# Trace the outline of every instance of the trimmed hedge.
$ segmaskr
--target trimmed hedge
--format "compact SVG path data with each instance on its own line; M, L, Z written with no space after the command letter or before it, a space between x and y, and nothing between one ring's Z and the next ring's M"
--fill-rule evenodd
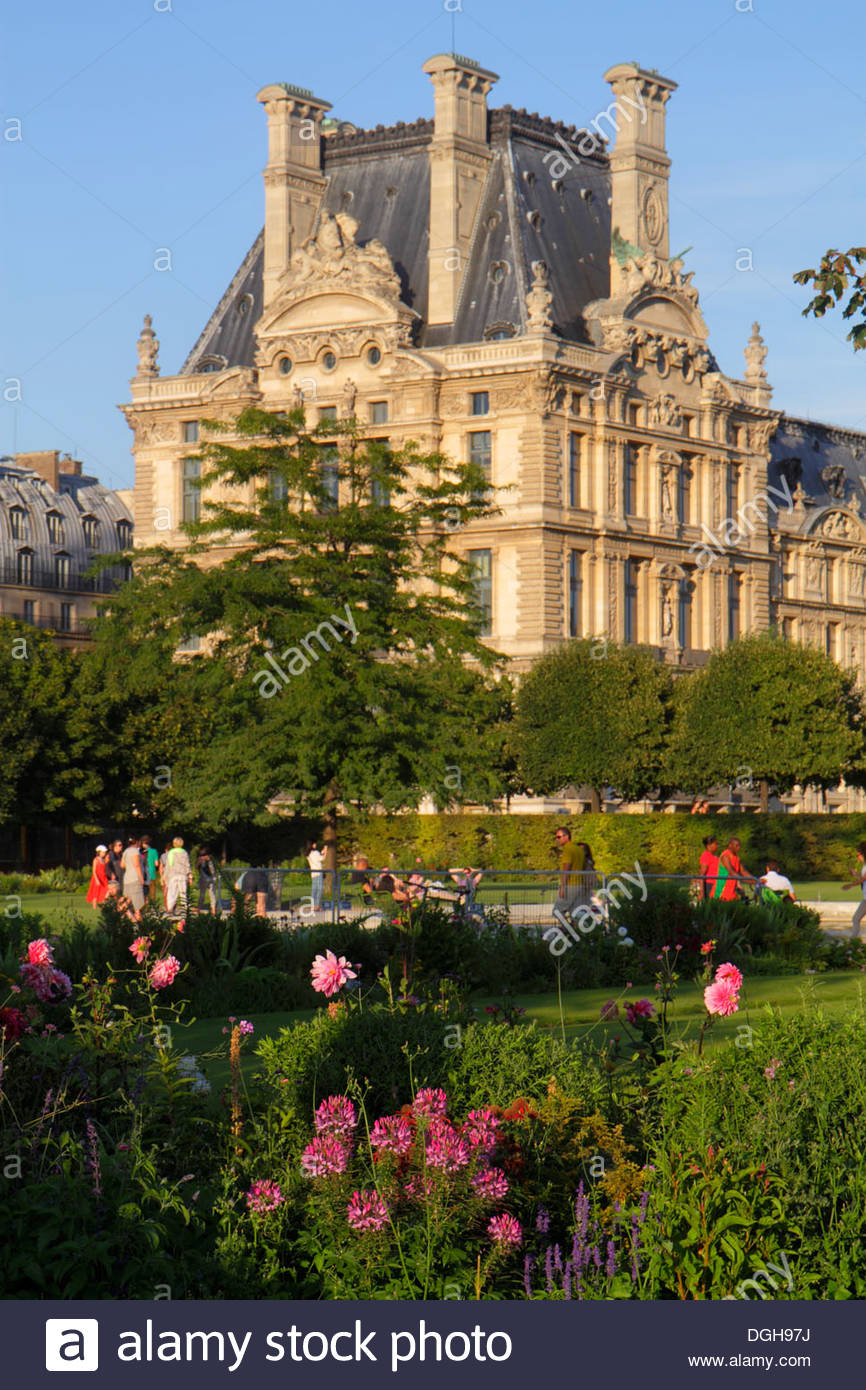
M556 825L568 824L575 839L590 843L597 869L608 874L632 867L637 859L645 873L687 873L696 871L704 836L715 832L722 844L735 835L742 840L742 860L753 872L763 872L766 858L777 857L792 878L830 878L847 876L855 862L855 846L866 837L866 813L837 815L739 814L696 816L688 814L507 815L494 814L374 816L360 823L341 822L340 858L347 863L355 852L364 852L375 869L387 864L410 870L418 858L426 870L469 864L500 869L553 868L557 862L553 832Z

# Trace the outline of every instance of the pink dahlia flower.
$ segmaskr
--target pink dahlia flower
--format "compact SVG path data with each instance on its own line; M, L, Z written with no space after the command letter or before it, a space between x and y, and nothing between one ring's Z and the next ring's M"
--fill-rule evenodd
M72 994L72 985L69 977L49 964L36 964L27 961L18 968L26 985L31 988L41 1003L56 1003Z
M428 1167L437 1168L445 1172L454 1172L467 1165L470 1157L470 1148L466 1141L460 1137L449 1123L441 1120L428 1131L426 1159Z
M447 1097L445 1091L440 1088L422 1088L416 1094L412 1108L416 1115L435 1116L444 1116L447 1109Z
M494 1243L507 1247L516 1247L522 1244L522 1228L518 1220L509 1214L503 1214L491 1218L487 1227L488 1234Z
M715 982L724 980L729 981L738 992L741 988L743 983L743 976L739 969L730 963L725 963L718 966L715 975Z
M53 951L47 939L42 938L29 942L27 950L27 962L33 965L48 966L53 965Z
M355 1190L347 1206L347 1223L358 1232L379 1231L389 1222L389 1208L374 1189Z
M373 1149L382 1152L389 1152L399 1156L405 1156L410 1152L413 1141L412 1127L403 1116L393 1115L378 1119L374 1124L370 1136L370 1144Z
M175 979L181 968L180 962L174 956L170 955L155 962L151 969L148 978L154 989L162 989L171 985Z
M655 1011L654 1007L650 1000L644 998L626 1006L626 1018L629 1023L634 1023L641 1019L651 1019Z
M311 970L312 988L330 997L338 992L349 980L357 978L356 972L351 969L345 957L337 958L333 951L327 950L325 955L316 955Z
M706 987L704 991L704 1001L707 1011L712 1015L730 1016L739 1010L739 994L731 980L721 979Z
M144 963L150 949L152 942L150 937L142 935L134 939L132 943L129 947L129 951L135 956L136 961L140 964Z
M480 1149L487 1153L496 1146L499 1123L499 1117L489 1108L478 1109L469 1112L462 1128L463 1137L467 1140L471 1147Z
M498 1202L504 1199L509 1189L509 1184L504 1172L500 1168L491 1167L480 1169L471 1180L471 1184L476 1193L484 1200Z
M345 1172L348 1162L348 1151L338 1139L328 1135L319 1135L304 1149L301 1159L301 1168L307 1176L314 1177L328 1176Z
M279 1184L270 1180L256 1180L246 1194L248 1208L250 1212L261 1215L269 1214L278 1208L284 1201Z
M350 1143L358 1122L354 1103L346 1096L332 1095L320 1103L316 1111L314 1121L316 1132L320 1135L330 1135L345 1143Z

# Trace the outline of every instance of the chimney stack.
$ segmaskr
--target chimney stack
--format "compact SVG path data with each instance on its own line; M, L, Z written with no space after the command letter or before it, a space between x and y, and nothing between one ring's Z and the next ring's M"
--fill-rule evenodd
M321 122L325 112L331 109L330 104L315 97L311 91L288 84L274 84L261 89L256 99L264 105L268 119L268 162L264 172L265 194L264 271L263 301L266 308L274 295L277 282L288 265L292 254L311 233L326 182L322 172L321 144L322 140Z
M456 54L438 54L423 64L423 71L430 76L434 89L434 133L430 148L430 202L428 324L449 324L453 321L475 221L491 156L488 143L487 96L498 75L483 69L473 60Z
M615 96L613 111L615 116L616 142L610 157L611 185L611 227L626 242L663 260L670 258L669 235L668 183L671 162L666 152L665 135L665 105L678 84L652 70L644 70L634 63L623 63L613 67L604 75ZM612 294L616 293L619 264L613 253L611 257Z

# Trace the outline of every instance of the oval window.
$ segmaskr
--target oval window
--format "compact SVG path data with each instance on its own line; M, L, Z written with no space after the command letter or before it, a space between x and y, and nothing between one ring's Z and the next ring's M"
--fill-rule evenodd
M323 370L332 371L336 366L336 355L331 351L327 351L323 354L322 361Z
M287 356L283 356L279 360L278 364L280 373L284 375L289 375L293 369L293 364L292 359Z
M382 355L380 348L374 345L369 348L367 355L367 361L371 366L375 366L380 363Z

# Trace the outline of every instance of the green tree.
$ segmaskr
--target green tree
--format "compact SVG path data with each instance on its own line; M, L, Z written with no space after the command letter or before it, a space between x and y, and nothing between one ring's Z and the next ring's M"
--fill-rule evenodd
M524 784L537 794L553 793L566 784L588 784L593 790L592 810L600 809L600 788L609 784L624 797L633 800L659 788L663 773L671 699L671 675L646 648L619 645L603 640L582 639L569 642L536 662L518 689L512 745Z
M86 775L81 773L75 748L70 744L69 719L74 704L72 693L75 659L70 652L57 648L50 634L6 618L0 618L0 817L0 824L15 824L21 829L21 855L27 861L27 830L46 824L70 823L86 795Z
M355 421L339 421L307 431L302 410L281 417L251 408L230 427L209 421L210 442L202 446L202 519L185 527L191 542L182 552L164 547L137 554L133 579L111 601L98 627L92 672L114 699L131 689L149 699L149 722L173 751L157 760L171 765L170 801L178 814L212 832L243 820L267 822L274 797L306 814L325 815L332 845L337 803L364 811L378 804L392 811L415 805L428 793L442 806L474 797L489 800L500 790L491 730L504 698L496 686L497 658L483 643L474 569L453 550L453 533L469 520L489 514L483 470L410 445L398 451L364 437ZM201 652L178 656L178 646L199 637ZM225 442L228 428L241 444ZM139 783L149 771L138 762Z
M796 784L828 788L845 779L856 784L862 780L864 760L864 704L853 672L844 671L827 656L813 648L792 643L774 632L742 637L711 657L706 667L683 682L678 694L669 758L669 780L689 793L699 793L714 785L753 782L760 785L762 811L767 809L770 787L786 793Z
M851 319L859 314L860 318L852 327L847 336L857 350L866 348L866 270L860 269L866 262L866 247L852 247L846 253L831 248L823 256L819 267L797 272L793 278L796 283L804 285L813 284L817 292L803 311L804 316L823 317L829 309L834 308L848 296L843 312L844 319Z

